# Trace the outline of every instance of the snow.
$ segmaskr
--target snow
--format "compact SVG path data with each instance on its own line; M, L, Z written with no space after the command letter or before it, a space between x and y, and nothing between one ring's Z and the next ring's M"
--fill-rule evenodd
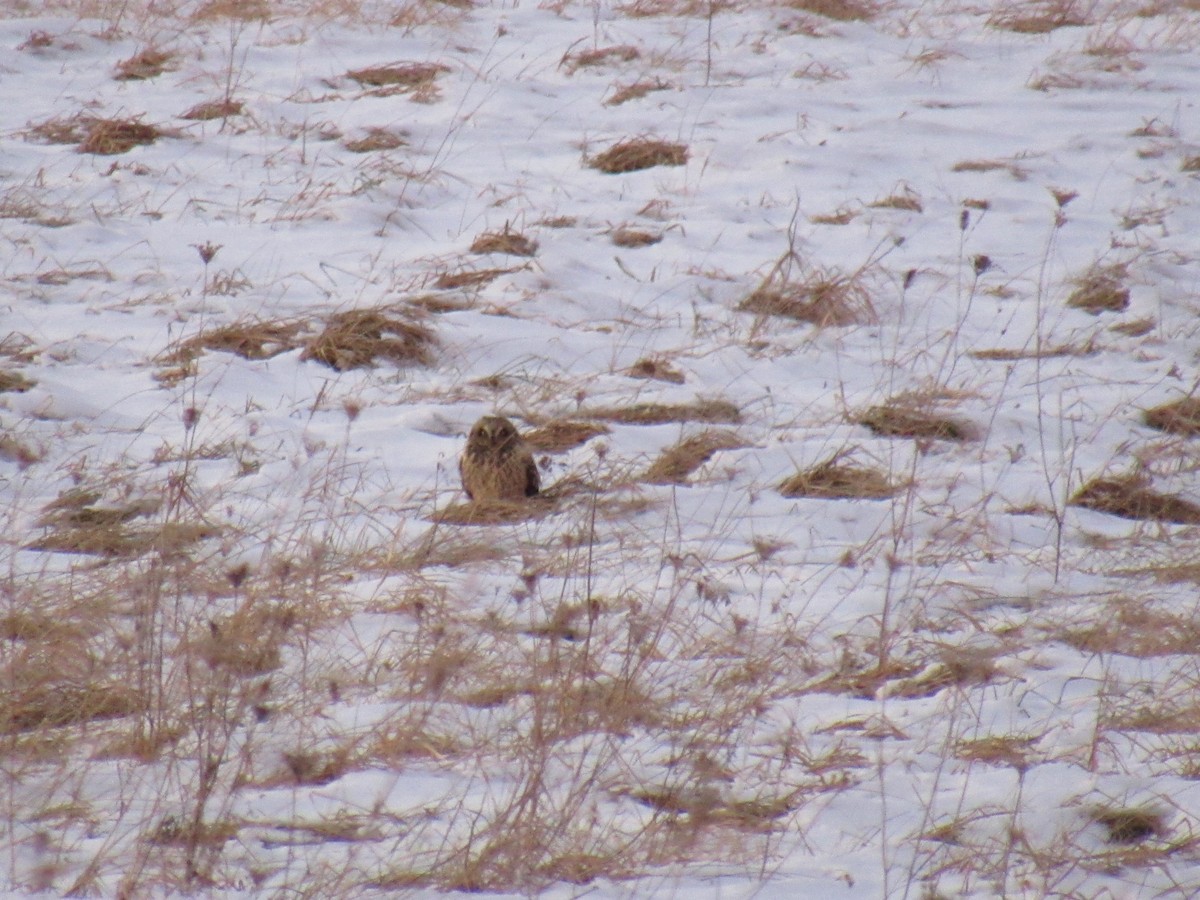
M1086 3L1088 24L1023 35L987 24L1006 4L892 2L869 21L837 21L780 4L550 2L269 4L134 4L2 3L0 94L0 374L21 373L33 386L0 393L0 496L3 506L4 833L3 891L352 895L398 891L613 897L1187 896L1200 890L1196 764L1196 526L1123 518L1066 502L1090 478L1140 473L1156 489L1198 501L1196 440L1148 428L1141 411L1191 394L1197 382L1199 194L1200 13L1193 4ZM504 524L455 524L458 453L474 420L496 411L530 432L551 419L603 421L609 432L565 452L540 453L544 484L566 486L552 512ZM296 347L259 359L212 348L180 357L186 340L249 321L302 322L310 338L335 312L398 308L433 331L433 363L333 370ZM847 277L869 301L853 323L820 326L736 309L791 251L791 277ZM41 542L86 514L127 508L131 530L204 524L195 540L117 552L71 552ZM33 130L79 114L152 123L170 133L121 154L88 154ZM899 490L889 499L782 497L782 480L833 458L883 473ZM968 426L964 441L879 435L857 421L867 409L909 395ZM88 687L140 697L135 711L21 725L15 710ZM661 451L710 427L738 435L677 486L638 480ZM688 163L606 175L586 164L616 142L639 136L686 144ZM711 400L734 403L740 422L639 424L602 417L605 410ZM1124 266L1129 308L1093 314L1065 302L1091 266ZM431 88L409 92L360 86L349 71L412 62L444 65ZM1160 831L1132 844L1110 839L1095 810L1152 810ZM167 70L147 80L115 80L116 64L150 46L174 52ZM534 257L469 252L479 234L510 229L538 241ZM227 119L183 120L184 111L227 94L245 107ZM403 138L400 148L355 153L345 146L379 128ZM682 371L683 384L628 375L646 357ZM437 288L439 275L502 269L480 286ZM645 248L612 243L621 225L662 238ZM605 102L639 79L661 87L619 105ZM583 52L626 45L638 51L587 64ZM179 838L194 818L225 836Z

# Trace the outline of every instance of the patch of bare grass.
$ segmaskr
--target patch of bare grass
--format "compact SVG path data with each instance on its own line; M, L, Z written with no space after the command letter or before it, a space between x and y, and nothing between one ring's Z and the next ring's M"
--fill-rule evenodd
M579 446L600 435L606 434L610 431L606 426L592 422L585 422L563 419L555 419L544 423L524 435L525 442L534 452L561 453Z
M1176 654L1190 654L1200 643L1200 624L1194 617L1156 608L1143 600L1126 596L1117 596L1099 608L1094 619L1080 624L1068 624L1054 629L1051 634L1056 639L1086 653L1122 654L1143 659Z
M245 359L256 360L268 359L302 346L304 342L301 336L306 328L306 323L295 320L248 320L208 329L181 342L161 358L162 362L173 364L185 364L193 360L205 351L212 351L232 353Z
M840 208L831 213L813 215L809 217L809 221L815 224L820 224L841 226L848 224L858 217L859 213L854 210L846 208Z
M613 45L589 49L567 54L562 61L567 70L572 73L582 68L591 68L623 63L631 62L640 58L641 54L637 47L630 45Z
M178 117L182 119L196 121L207 121L226 118L237 115L241 115L244 111L244 105L241 101L226 98L218 100L206 101L192 106Z
M160 138L170 133L153 125L146 124L137 119L115 119L94 119L89 122L86 136L77 148L78 152L100 155L118 155L129 151L138 146L151 145Z
M653 92L667 90L673 87L670 83L657 78L652 79L642 79L627 85L618 85L612 96L603 102L607 106L616 106L634 100L639 99Z
M1186 397L1178 400L1159 405L1143 412L1143 420L1148 426L1164 432L1188 436L1200 435L1200 398Z
M1200 505L1177 496L1159 493L1150 489L1143 478L1134 475L1121 477L1099 477L1084 484L1068 501L1070 505L1134 520L1146 520L1179 524L1200 524Z
M629 377L667 382L677 384L682 384L686 381L683 372L666 361L660 358L645 357L635 362L626 372Z
M663 234L625 226L621 226L613 231L611 235L612 243L617 246L630 249L635 249L659 243L663 238Z
M3 370L0 370L0 393L12 392L13 393L22 393L27 391L36 385L35 381L28 378L19 372Z
M496 253L528 257L536 255L538 245L536 241L518 232L511 230L507 223L501 231L486 232L478 236L473 242L470 248L471 253L482 254Z
M593 418L625 424L648 425L689 422L700 422L718 424L739 424L743 418L737 406L728 401L719 399L701 399L687 404L638 403L630 406L600 408L587 411L587 415Z
M1180 167L1181 171L1189 173L1200 172L1200 155L1194 155L1183 158Z
M430 365L436 340L432 330L422 323L386 308L351 310L330 315L320 333L308 340L301 356L302 360L315 360L339 371L370 366L381 359L398 366Z
M110 557L137 557L153 551L163 554L173 554L197 542L216 535L219 529L201 522L180 520L148 521L158 511L159 501L154 498L134 499L119 503L102 504L100 491L78 488L64 493L45 507L39 525L46 530L44 534L27 545L27 549Z
M936 411L934 399L915 396L901 396L869 408L855 417L853 421L868 428L877 435L888 437L901 437L922 440L942 440L960 442L974 439L975 430L971 425Z
M406 146L407 142L401 134L389 129L377 127L372 127L361 137L346 141L343 145L348 151L356 153L363 153L394 150Z
M785 0L785 5L793 9L810 13L838 21L847 22L856 21L865 22L873 20L879 13L881 8L880 3L869 0Z
M432 518L434 522L441 524L470 526L512 524L542 519L556 511L559 498L549 491L544 491L536 495L519 501L497 500L480 500L451 504L436 512Z
M1097 807L1090 811L1090 819L1104 828L1106 841L1111 844L1126 845L1140 843L1149 839L1165 835L1167 831L1165 817L1161 811L1145 807L1136 808L1122 807Z
M172 67L178 57L174 51L164 51L154 47L146 47L131 57L118 63L114 79L119 81L136 80L145 80L159 76Z
M1025 181L1029 176L1029 171L1014 160L994 159L974 159L957 162L951 168L951 172L982 173L997 171L1007 172L1012 178L1018 181Z
M452 70L449 67L435 63L394 63L347 71L346 76L365 87L374 89L374 93L379 96L387 96L397 94L411 94L414 99L426 102L436 99L436 81L439 76Z
M688 161L688 149L686 145L647 137L638 137L622 141L586 161L588 166L608 174L616 174L637 171L659 166L682 166Z
M247 22L256 21L265 21L270 18L270 6L267 0L210 0L202 5L191 15L192 21L205 22L227 19Z
M874 201L867 205L872 208L887 208L920 213L923 212L923 204L918 194L910 187L904 185L889 195Z
M1030 2L1002 3L987 19L987 26L1020 34L1035 35L1046 34L1062 27L1079 27L1088 24L1087 17L1081 9L1083 5L1077 0L1030 0Z
M483 287L501 276L519 271L521 267L509 268L463 269L455 271L449 271L439 274L433 282L433 287L437 289L463 289Z
M712 429L686 438L662 451L639 480L652 484L686 484L689 476L712 458L717 452L746 446L745 442L734 432L721 429Z
M779 486L780 493L786 497L838 498L845 499L885 499L894 495L900 490L899 486L892 483L886 474L865 466L842 462L844 454L838 454L810 468L798 472L784 480Z
M790 266L777 266L753 291L738 304L737 310L765 317L781 317L822 327L843 326L871 321L876 313L862 272L844 273L836 269L806 269L793 273Z

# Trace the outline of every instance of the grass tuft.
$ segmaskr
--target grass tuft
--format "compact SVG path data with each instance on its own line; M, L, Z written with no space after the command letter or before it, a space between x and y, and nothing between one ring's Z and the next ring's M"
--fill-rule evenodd
M810 269L793 276L789 267L776 267L758 287L738 304L737 310L762 316L781 317L822 327L843 326L871 321L875 314L870 294L863 282L862 271L846 274L836 269Z
M556 419L544 423L539 427L525 434L524 441L534 452L559 453L575 448L598 436L609 433L609 428L596 423Z
M307 342L301 359L318 361L338 371L370 366L378 360L384 360L399 366L431 364L436 340L432 330L423 324L406 317L400 317L387 308L344 311L327 318L324 330Z
M710 430L687 438L665 449L641 477L641 481L652 484L685 484L689 475L706 463L718 451L739 448L747 445L736 433L726 430Z
M1141 477L1135 475L1115 478L1096 478L1082 486L1068 501L1071 505L1134 520L1147 520L1180 524L1200 524L1200 505L1176 496L1158 493L1148 488Z
M1078 0L1032 0L1032 2L1004 3L987 20L986 24L991 27L1021 34L1034 35L1046 34L1063 27L1080 27L1088 24L1087 18L1080 12Z
M849 499L884 499L895 495L901 488L891 482L885 474L864 466L841 463L842 453L807 469L800 471L786 479L779 486L780 493L786 497L840 498Z
M688 161L688 149L685 144L668 142L659 139L639 137L622 141L587 161L588 166L608 174L624 173L642 170L657 166L682 166Z
M182 119L196 121L207 121L226 118L237 115L241 115L244 111L244 103L227 98L219 100L206 101L191 107L178 117Z
M162 51L153 47L148 47L129 58L118 63L114 79L119 81L138 80L145 80L156 77L169 69L176 59L177 55L172 51Z
M1200 398L1187 397L1148 409L1143 412L1143 420L1148 426L1164 432L1188 436L1200 435Z
M494 232L486 232L478 236L473 242L470 248L471 253L481 254L498 253L527 257L535 256L538 246L537 242L518 232L511 231L507 223L502 231Z
M115 155L127 152L135 147L151 144L168 133L155 126L146 124L137 119L96 119L90 121L86 136L77 148L77 152L101 155Z
M1105 829L1107 842L1111 844L1126 845L1140 843L1148 839L1161 836L1166 833L1166 823L1162 813L1148 808L1095 808L1090 815L1091 819Z
M609 407L592 410L587 413L593 418L626 424L647 425L686 422L702 422L720 424L738 424L743 420L739 409L729 401L717 399L702 399L689 404L642 403L624 407Z
M797 10L810 13L838 21L848 22L853 21L870 21L878 15L880 10L879 4L870 0L786 0L786 5Z
M871 407L852 420L868 428L877 435L889 437L902 437L923 440L943 440L959 442L974 439L974 430L970 425L935 411L931 402L908 397L897 397L883 404Z
M1095 266L1074 280L1076 287L1067 299L1067 306L1084 310L1095 315L1107 311L1124 311L1130 304L1130 290L1126 286L1127 268L1123 263L1105 266Z

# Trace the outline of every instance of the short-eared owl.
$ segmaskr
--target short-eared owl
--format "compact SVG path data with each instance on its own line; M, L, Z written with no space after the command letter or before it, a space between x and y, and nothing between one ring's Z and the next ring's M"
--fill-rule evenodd
M476 501L501 500L517 500L537 494L540 486L539 473L531 452L512 423L506 418L498 416L485 416L478 420L472 428L459 464L462 485L469 498Z

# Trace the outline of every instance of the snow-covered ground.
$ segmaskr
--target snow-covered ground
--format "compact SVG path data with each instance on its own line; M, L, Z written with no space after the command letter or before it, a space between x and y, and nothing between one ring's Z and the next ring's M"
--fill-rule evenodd
M1199 411L1178 406L1174 431L1145 411L1189 397L1200 381L1200 4L1175 0L605 2L4 1L0 23L0 382L2 891L140 896L191 891L313 896L460 891L607 897L1162 897L1200 892ZM547 495L512 508L465 504L456 464L471 423L492 411L511 417L533 443ZM660 164L611 174L598 168L623 141Z

